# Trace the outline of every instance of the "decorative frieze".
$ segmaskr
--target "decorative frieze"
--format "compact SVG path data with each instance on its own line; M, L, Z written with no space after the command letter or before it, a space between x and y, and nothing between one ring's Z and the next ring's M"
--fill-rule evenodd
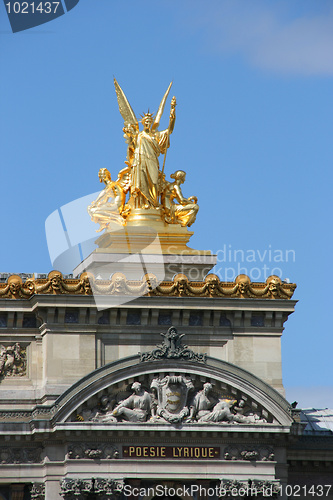
M45 500L45 487L44 483L33 483L30 490L30 494L31 500Z
M75 499L86 500L90 494L93 494L95 499L102 500L106 500L117 497L122 492L124 484L123 480L116 480L100 478L93 478L88 480L78 479L63 479L61 482L61 490L60 495L66 500L73 500Z
M84 443L71 443L68 447L68 458L71 459L115 459L119 458L119 451L117 447L113 445L109 444L101 443L96 444Z
M264 480L250 479L241 481L237 480L222 479L219 486L219 494L220 498L258 498L276 498L281 495L281 486L279 480Z
M230 496L237 497L239 493L240 491L241 493L243 489L244 490L246 491L249 485L247 481L231 480L221 480L219 487L220 497L221 498L229 497Z
M91 479L87 480L77 479L63 479L61 482L61 488L60 495L66 500L72 500L80 498L82 500L86 499L89 493L93 492L93 482Z
M119 480L96 478L94 482L93 488L93 492L97 495L100 500L106 500L119 495L122 493L124 482Z
M41 447L35 448L15 448L17 447L0 447L0 464L14 464L37 463L42 463L42 453L43 449Z
M18 420L25 420L31 418L33 412L29 411L17 411L13 410L15 411L0 411L0 420L9 420L13 419Z
M28 299L35 294L51 294L55 295L68 294L80 295L105 294L141 296L145 295L191 297L208 297L221 298L225 297L252 298L291 299L296 288L295 284L285 283L277 276L273 275L267 278L266 282L255 283L246 275L238 275L234 282L221 282L217 275L211 274L207 275L203 281L190 281L185 274L177 274L172 281L166 281L158 282L156 275L146 274L141 281L127 280L125 275L119 272L115 273L110 280L96 280L93 274L85 272L77 279L64 278L60 271L51 271L46 279L39 279L29 278L24 282L19 275L10 275L6 283L0 283L0 297L14 299Z
M224 460L235 460L258 461L274 461L275 457L273 448L269 447L262 447L252 446L254 447L233 445L225 448L224 453Z
M258 495L264 496L277 497L281 495L281 486L279 481L270 481L258 480L254 479L251 483L251 487L254 488Z

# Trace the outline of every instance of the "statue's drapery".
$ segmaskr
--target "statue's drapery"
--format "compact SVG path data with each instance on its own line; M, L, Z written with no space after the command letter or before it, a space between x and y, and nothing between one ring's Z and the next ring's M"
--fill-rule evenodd
M149 204L157 208L159 204L158 198L159 166L159 162L158 158L160 154L164 154L167 148L168 142L168 130L160 132L150 133L143 131L138 134L136 147L134 153L134 157L131 176L131 195L141 194Z

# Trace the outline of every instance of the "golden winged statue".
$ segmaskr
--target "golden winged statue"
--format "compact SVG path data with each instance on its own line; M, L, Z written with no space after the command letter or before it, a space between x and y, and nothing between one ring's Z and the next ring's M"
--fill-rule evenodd
M120 113L124 121L123 131L127 146L126 168L121 170L116 181L111 181L110 172L106 169L102 169L102 179L100 174L100 180L106 184L106 188L102 191L96 200L88 207L88 211L93 221L100 224L100 230L107 229L110 222L117 222L124 225L134 214L143 211L147 213L152 212L159 214L162 221L168 224L179 224L183 226L191 225L194 221L199 208L196 202L196 197L183 198L179 185L185 178L185 171L181 181L169 182L165 180L164 167L167 150L170 144L170 136L174 129L175 119L176 98L172 97L168 128L162 131L158 130L159 125L172 84L172 81L164 94L155 117L149 110L142 116L141 123L144 130L139 130L139 123L134 112L118 82L114 78L114 82ZM165 155L162 170L160 168L159 159L160 155Z

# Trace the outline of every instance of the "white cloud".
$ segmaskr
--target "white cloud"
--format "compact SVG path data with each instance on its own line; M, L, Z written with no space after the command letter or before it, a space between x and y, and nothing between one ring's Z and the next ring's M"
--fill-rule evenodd
M333 75L333 6L324 1L315 3L311 2L300 3L296 1L297 9L294 2L271 2L259 0L221 0L217 2L206 3L207 7L203 16L195 7L191 13L196 17L195 24L197 28L203 28L203 36L208 42L211 49L233 54L241 54L250 64L266 70L288 74L313 75Z

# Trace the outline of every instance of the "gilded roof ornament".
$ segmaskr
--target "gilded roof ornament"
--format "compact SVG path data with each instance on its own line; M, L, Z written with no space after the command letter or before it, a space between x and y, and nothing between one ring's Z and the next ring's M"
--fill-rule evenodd
M223 282L214 274L208 274L203 281L190 281L186 275L181 273L174 276L173 280L158 282L156 276L151 273L146 274L141 280L128 280L124 274L120 272L114 273L110 280L95 279L94 275L88 272L82 273L79 278L64 278L60 271L51 271L46 279L36 279L32 277L23 282L21 277L17 275L12 275L8 278L7 283L0 283L0 298L13 299L28 299L35 294L48 294L59 295L64 294L83 295L102 294L125 295L140 295L187 297L230 298L263 299L291 299L296 288L296 284L288 283L283 283L279 277L274 275L268 277L265 283L259 282L252 282L248 276L242 274L236 277L235 282Z
M122 226L128 225L129 221L148 220L158 221L162 224L177 224L183 227L191 226L195 220L199 208L196 196L184 197L180 186L185 182L186 172L179 170L171 174L171 181L167 181L164 171L167 150L170 145L170 136L174 129L176 114L176 98L172 97L167 130L159 131L159 125L172 84L171 82L162 99L155 117L149 110L145 113L140 121L144 129L140 131L139 122L124 92L116 80L114 79L116 93L120 113L124 121L123 131L127 147L126 167L120 170L116 179L112 181L110 171L105 168L100 169L99 174L100 182L104 182L105 187L98 196L88 207L88 212L93 222L101 224L97 232L104 230L108 231L113 223ZM159 156L164 155L163 165L160 169Z

